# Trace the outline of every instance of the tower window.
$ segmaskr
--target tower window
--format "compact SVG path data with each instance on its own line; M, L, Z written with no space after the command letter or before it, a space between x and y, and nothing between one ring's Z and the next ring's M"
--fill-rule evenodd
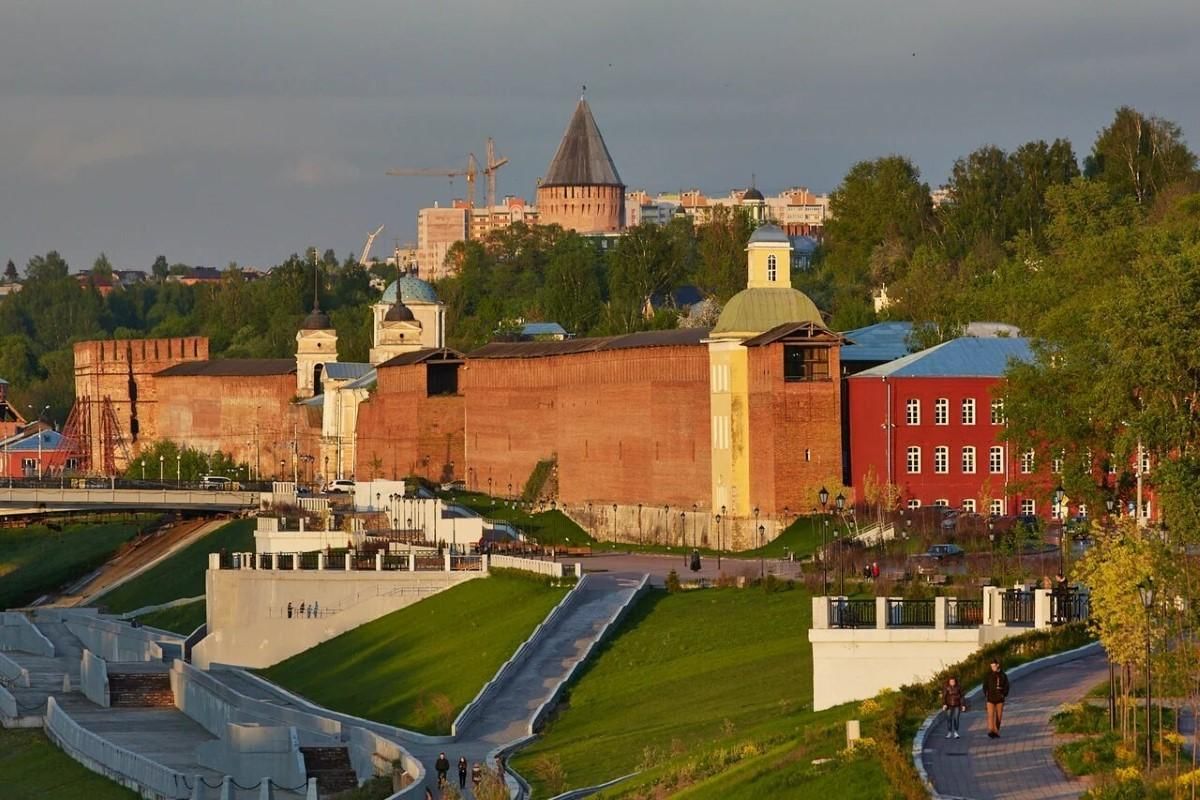
M767 258L767 277L769 281L773 282L777 280L777 260L775 254L770 254Z
M784 354L784 382L805 382L826 381L830 380L829 359L829 352L827 348L821 347L810 347L794 345L785 345L783 350Z

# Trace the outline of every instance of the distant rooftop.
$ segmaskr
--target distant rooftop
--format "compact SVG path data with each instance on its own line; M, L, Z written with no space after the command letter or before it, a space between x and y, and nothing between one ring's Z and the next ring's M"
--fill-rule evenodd
M908 340L912 330L912 323L905 321L886 321L843 333L850 342L841 348L840 357L843 362L885 362L894 360L909 354L910 350Z
M368 363L356 362L330 362L325 364L324 373L327 378L334 380L354 380L372 371L374 367Z
M280 359L254 358L252 359L217 359L186 362L174 365L155 374L160 377L183 376L239 377L294 374L296 370L296 359Z
M494 342L487 344L468 354L470 359L495 358L526 358L584 353L646 347L687 346L700 346L711 332L706 328L651 331L605 337L593 337L553 341L511 342Z
M1027 338L995 338L961 337L880 365L851 376L852 379L873 377L1001 377L1013 361L1032 362L1033 354Z

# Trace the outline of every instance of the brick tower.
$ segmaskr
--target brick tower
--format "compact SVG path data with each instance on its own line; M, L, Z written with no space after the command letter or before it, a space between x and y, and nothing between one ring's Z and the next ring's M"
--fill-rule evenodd
M625 190L586 100L581 96L558 149L537 189L537 201L540 224L556 224L583 234L611 234L620 232L624 227L624 198Z

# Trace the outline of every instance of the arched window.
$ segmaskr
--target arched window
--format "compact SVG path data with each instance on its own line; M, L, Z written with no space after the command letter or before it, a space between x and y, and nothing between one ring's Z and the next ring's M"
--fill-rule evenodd
M777 262L775 254L770 254L767 258L767 274L768 280L774 282L777 278Z
M313 392L314 396L319 395L323 393L323 364L319 363L315 365L313 375Z

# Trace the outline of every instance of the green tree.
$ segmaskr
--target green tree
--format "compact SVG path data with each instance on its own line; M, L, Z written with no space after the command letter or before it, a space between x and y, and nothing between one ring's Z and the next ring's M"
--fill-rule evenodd
M674 288L687 272L689 263L688 243L670 229L649 223L643 223L626 231L611 253L609 268L609 292L610 322L616 332L628 332L645 328L646 310L653 298Z
M112 265L104 252L101 252L94 262L91 271L93 275L107 278L112 276L113 272Z
M154 261L151 270L153 277L160 283L166 280L170 273L170 268L167 260L164 255L158 255Z
M1170 185L1193 177L1196 169L1196 157L1185 144L1181 128L1174 122L1154 116L1147 116L1128 106L1117 108L1113 122L1099 133L1090 154L1085 161L1085 174L1108 185L1115 194L1133 197L1139 204L1144 204Z
M698 287L706 294L723 303L746 286L745 248L754 227L748 215L742 209L719 206L713 210L712 220L695 230L695 280Z
M565 235L556 242L549 255L541 301L541 307L548 320L556 321L573 334L584 335L597 323L602 302L600 280L600 260L595 245L577 234Z
M19 276L15 264L10 258L7 262L4 273L4 281L11 284L15 283L19 280Z

